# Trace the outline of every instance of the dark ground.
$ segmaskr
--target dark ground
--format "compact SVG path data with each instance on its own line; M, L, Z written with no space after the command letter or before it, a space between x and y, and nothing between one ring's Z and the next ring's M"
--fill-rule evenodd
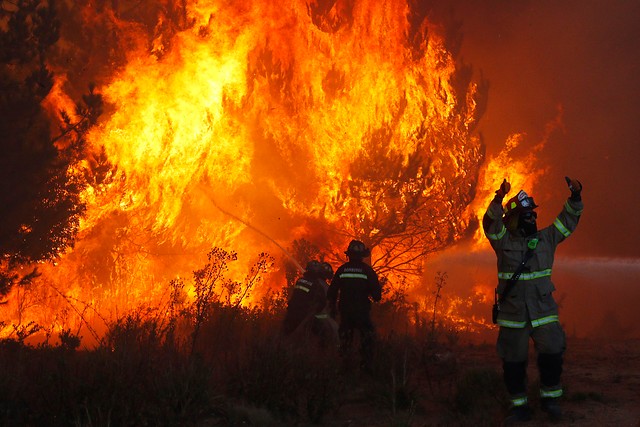
M420 380L407 387L409 394L418 403L402 405L401 395L397 397L397 411L390 411L390 398L373 395L367 390L380 389L380 384L368 383L369 379L364 375L347 387L343 401L337 411L325 419L323 425L359 427L390 426L454 426L501 425L504 414L504 398L500 376L500 366L492 344L460 347L456 354L446 352L435 354L430 368L419 374ZM561 422L551 423L539 409L536 396L537 388L537 375L533 353L529 365L530 401L534 412L533 420L522 424L528 426L601 426L640 427L640 340L601 342L569 338L563 377L564 390L563 405L565 416ZM456 405L456 389L471 372L494 372L493 376L483 396L482 386L470 387L478 393L467 402L463 399Z

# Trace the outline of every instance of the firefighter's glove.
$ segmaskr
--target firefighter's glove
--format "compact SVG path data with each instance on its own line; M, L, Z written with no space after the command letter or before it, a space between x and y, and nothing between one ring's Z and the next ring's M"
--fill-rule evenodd
M503 199L510 190L511 186L509 182L505 179L504 179L500 186L498 190L495 191L495 200L501 203Z
M570 199L573 201L580 201L581 199L582 184L579 181L565 176L565 182L566 180L568 186L571 193Z

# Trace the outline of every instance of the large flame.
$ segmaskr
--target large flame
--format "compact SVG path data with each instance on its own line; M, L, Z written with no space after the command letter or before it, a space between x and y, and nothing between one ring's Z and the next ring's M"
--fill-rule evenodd
M494 157L488 158L479 180L479 191L470 208L480 221L501 182L505 179L511 184L512 192L505 197L511 198L521 189L526 189L530 192L534 188L536 183L545 173L547 169L538 167L536 160L538 154L544 146L544 141L525 154L517 153L525 135L521 134L514 134L507 139L504 149ZM482 229L478 228L474 236L475 248L479 249L488 246L488 242L483 233Z
M247 265L264 249L276 254L295 239L307 238L328 252L340 253L349 238L361 237L374 246L374 261L396 257L396 270L430 251L423 248L431 240L440 241L435 250L459 238L483 206L474 206L463 214L476 189L484 200L507 157L493 161L475 189L482 156L481 140L472 133L481 113L481 90L448 49L446 32L417 5L399 0L247 2L183 1L183 7L162 3L146 11L114 2L114 8L76 7L87 35L93 27L103 29L105 46L92 46L93 55L107 55L114 63L107 78L103 69L94 73L105 82L98 87L108 106L99 125L89 133L91 155L77 166L93 177L82 198L88 204L76 245L53 266L43 266L42 293L64 298L31 316L51 323L65 304L79 301L105 317L163 297L169 279L189 276L213 245L233 249ZM67 72L55 62L59 83L47 101L57 109L67 109L68 99L62 92ZM402 232L428 218L434 229L408 241ZM70 49L74 33L68 32L61 50ZM282 286L282 276L274 275L272 286ZM519 173L513 183L520 186L525 177ZM238 265L237 274L247 269Z

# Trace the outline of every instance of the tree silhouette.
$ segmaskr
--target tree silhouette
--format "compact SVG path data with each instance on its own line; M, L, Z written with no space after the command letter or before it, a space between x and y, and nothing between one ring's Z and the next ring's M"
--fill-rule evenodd
M52 260L73 243L80 217L85 208L78 197L84 186L84 178L71 167L78 161L84 147L84 134L102 112L102 100L91 88L89 93L77 107L72 119L68 113L60 112L60 123L55 131L55 121L42 106L42 102L52 89L54 76L47 67L46 51L57 42L59 33L59 22L56 16L54 0L44 3L32 0L19 0L10 8L0 9L0 19L7 21L7 30L0 33L0 132L2 136L0 164L0 295L5 295L15 283L28 283L35 275L35 269L21 274L18 267L45 260Z

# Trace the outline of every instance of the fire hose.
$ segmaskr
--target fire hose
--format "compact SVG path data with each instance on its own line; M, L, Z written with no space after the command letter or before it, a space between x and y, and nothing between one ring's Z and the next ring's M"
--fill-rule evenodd
M246 220L226 210L219 205L211 195L209 189L204 187L204 185L200 185L204 193L209 199L212 204L223 213L228 216L238 221L270 241L274 244L291 260L301 273L304 273L305 269L287 250L274 239L261 230L254 226Z

